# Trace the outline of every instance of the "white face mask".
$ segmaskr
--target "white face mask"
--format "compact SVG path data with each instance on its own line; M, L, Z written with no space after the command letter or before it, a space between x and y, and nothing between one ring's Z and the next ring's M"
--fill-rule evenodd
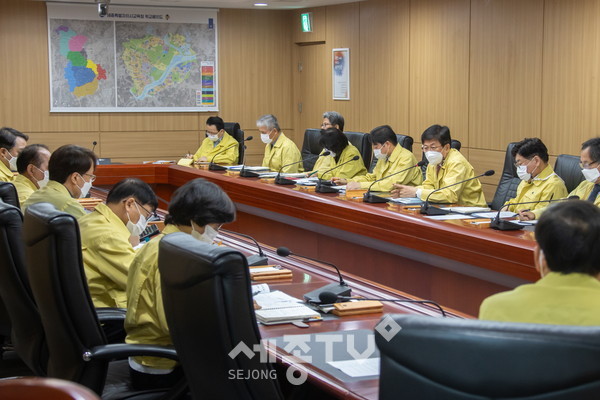
M43 171L44 177L43 179L37 181L37 184L40 189L44 187L48 184L49 178L49 171ZM41 170L40 171L41 173Z
M85 180L81 174L80 176L84 181L83 187L80 187L77 185L80 189L81 193L80 192L79 198L83 198L86 197L90 190L92 186L92 182L90 181L85 181Z
M522 180L527 181L531 179L531 174L527 172L527 165L522 165L517 167L517 173L518 177Z
M386 154L382 154L381 149L381 148L377 149L373 149L374 155L378 160L380 159L384 159L388 156Z
M9 163L9 169L14 172L18 171L17 170L17 161L18 157L17 156L13 156L10 152L7 151L11 158L9 159L5 157Z
M331 156L333 158L337 157L336 156L336 153L332 151L325 148L324 151L325 152L329 151L330 154L328 155Z
M210 140L214 142L218 140L219 139L218 134L216 135L208 134L207 136L209 140Z
M441 163L443 159L443 156L441 152L435 151L427 151L425 154L426 158L431 165L437 165Z
M270 131L266 133L261 133L261 141L266 144L270 144L272 141L272 139L270 137Z
M588 181L593 183L597 181L600 177L600 171L596 168L593 168L589 169L582 169L582 173L585 179Z
M128 220L126 226L132 236L140 236L143 231L145 230L147 223L146 217L142 214L136 201L135 205L137 209L140 216L138 222L134 224L131 220L128 213L127 212Z
M198 240L209 244L213 244L218 234L218 231L217 231L209 225L204 226L204 232L205 233L201 234L199 232L194 229L194 225L192 222L191 225L192 229L191 236Z

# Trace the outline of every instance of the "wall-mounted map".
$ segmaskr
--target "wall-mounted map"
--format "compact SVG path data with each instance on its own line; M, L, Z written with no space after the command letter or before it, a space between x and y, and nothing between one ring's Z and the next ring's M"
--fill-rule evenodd
M216 11L192 9L156 9L110 6L108 17L100 18L97 14L95 4L83 5L71 5L48 3L49 48L50 60L51 112L98 111L217 111L217 80Z

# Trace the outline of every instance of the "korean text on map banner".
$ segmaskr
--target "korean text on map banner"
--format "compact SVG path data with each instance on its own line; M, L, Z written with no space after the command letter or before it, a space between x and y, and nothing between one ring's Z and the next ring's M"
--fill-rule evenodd
M98 16L96 4L69 4L47 3L50 77L50 112L97 112L218 111L217 46L217 10L178 8L173 9L109 5L108 15L104 18Z

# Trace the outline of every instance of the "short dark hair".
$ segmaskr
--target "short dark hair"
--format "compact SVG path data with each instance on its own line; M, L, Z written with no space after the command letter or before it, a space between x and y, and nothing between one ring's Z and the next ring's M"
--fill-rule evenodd
M210 116L206 121L206 125L213 125L218 129L216 130L220 131L224 129L224 122L220 117L216 116Z
M514 145L511 153L514 158L517 154L529 160L530 159L537 155L545 162L547 163L549 159L548 150L544 143L538 138L526 138Z
M432 125L423 132L421 136L421 143L427 140L438 140L442 147L446 145L446 144L451 145L451 140L450 129L446 126L436 125Z
M330 128L321 130L321 134L319 138L319 145L335 153L336 153L336 157L340 155L344 149L348 146L348 139L341 131L336 128Z
M28 164L32 164L39 169L42 163L42 158L40 154L40 150L44 149L49 151L48 147L42 144L32 144L25 147L20 154L17 160L17 169L18 173L22 174L26 172Z
M322 118L327 118L330 122L332 126L338 125L340 131L342 132L344 131L344 127L345 121L343 116L339 113L335 111L326 111L328 112L324 112Z
M24 134L17 130L13 128L7 127L2 127L0 130L0 148L4 148L10 150L15 146L16 138L19 137L23 138L27 142L29 139L28 135Z
M68 145L63 145L53 152L49 162L49 179L64 184L72 173L84 174L92 167L95 169L97 162L96 156L91 150L75 145L70 144Z
M589 148L590 158L595 162L599 162L600 160L600 137L596 137L588 140L583 143L582 146L581 150L586 150L584 149Z
M384 126L379 126L373 129L370 133L373 144L379 144L383 145L385 142L390 141L395 147L398 143L397 137L393 129L388 125L382 125Z
M541 216L535 228L535 237L545 256L550 271L559 272L564 274L573 273L582 273L595 276L600 273L600 225L600 209L589 202L582 200L569 200L551 205Z
M165 219L165 223L174 225L191 226L190 220L200 226L205 226L211 223L228 223L235 220L236 212L234 204L226 193L217 185L202 178L198 178L188 182L176 190L170 203L168 209L168 214Z
M126 178L117 183L109 192L107 196L106 202L114 204L122 201L128 198L133 197L136 201L142 205L146 205L147 204L153 207L154 211L158 205L157 197L151 187L145 182L137 178Z

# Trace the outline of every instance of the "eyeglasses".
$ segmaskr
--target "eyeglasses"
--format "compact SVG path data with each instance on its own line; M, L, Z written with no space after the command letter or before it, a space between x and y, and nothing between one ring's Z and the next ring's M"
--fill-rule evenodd
M140 203L136 200L134 200L139 207L140 207L147 213L146 218L148 220L152 218L158 218L158 216L156 213L156 211L149 211Z
M514 166L517 168L521 166L527 166L533 159L533 158L526 161L528 162L524 163L524 161L518 161L514 163Z
M325 129L329 127L333 127L334 126L330 123L322 123L321 126L322 129Z
M593 161L590 163L586 163L580 162L579 165L582 169L591 169L593 165L598 163L598 161Z
M82 175L90 177L90 178L89 182L93 183L96 179L97 178L96 175L85 173L83 174ZM82 177L83 179L83 176Z
M442 149L444 147L442 146L421 146L422 150L426 152L429 151L438 151Z
M216 135L220 132L212 132L207 130L204 132L208 135Z

